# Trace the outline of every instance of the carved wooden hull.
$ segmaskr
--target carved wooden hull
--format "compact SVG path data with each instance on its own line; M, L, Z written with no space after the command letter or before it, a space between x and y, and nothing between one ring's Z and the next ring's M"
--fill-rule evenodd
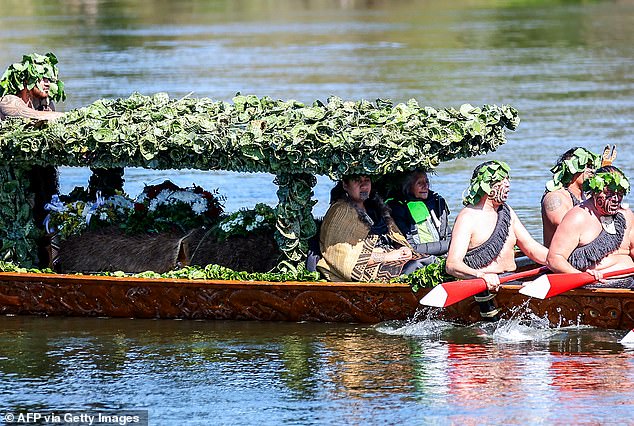
M412 318L421 307L418 301L428 290L413 294L406 284L295 282L274 283L268 282L207 281L126 278L18 273L0 273L0 314L147 318L218 319L245 320L346 322L371 323ZM531 299L528 303L529 309L541 317L547 317L553 325L571 325L580 324L613 329L634 329L634 291L619 289L578 289L548 300ZM480 321L479 308L472 298L442 310L442 316L446 319L463 323L470 323ZM496 302L502 309L502 315L509 315L509 309L525 303L528 298L518 293L519 285L505 285L497 295Z

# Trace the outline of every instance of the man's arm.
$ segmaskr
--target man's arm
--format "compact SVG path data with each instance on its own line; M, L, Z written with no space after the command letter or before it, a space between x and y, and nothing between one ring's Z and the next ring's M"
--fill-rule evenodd
M482 278L486 281L487 285L490 289L496 289L499 285L499 278L496 274L486 273L470 267L464 263L463 259L468 249L473 231L473 221L471 220L468 208L464 208L459 214L454 225L450 244L446 262L446 272L455 277L463 279Z
M629 233L630 234L625 237L629 237L628 242L629 240L629 246L630 258L631 256L634 260L634 213L629 209L624 209L626 210L625 215L626 218L630 227Z
M546 216L551 223L556 226L560 224L563 218L571 206L560 192L549 192L543 197L542 203Z
M562 221L565 215L573 206L570 197L565 197L560 191L546 193L542 200L542 218L546 223L543 224L544 238L544 244L549 246L554 231Z
M569 263L568 259L573 250L579 246L580 239L584 224L584 217L582 209L574 208L566 215L557 229L554 235L548 252L547 261L547 265L553 272L566 273L571 273L580 272Z
M510 208L513 224L513 230L515 234L518 247L531 259L540 264L545 265L547 261L548 249L533 238L521 222L514 210Z
M29 118L43 120L53 120L64 115L63 113L54 111L39 111L28 107L22 99L16 96L10 95L5 95L0 101L0 113L6 117L16 117Z

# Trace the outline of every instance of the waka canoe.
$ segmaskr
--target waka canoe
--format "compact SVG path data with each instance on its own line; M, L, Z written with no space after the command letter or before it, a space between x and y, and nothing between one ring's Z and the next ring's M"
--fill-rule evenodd
M363 323L377 323L390 320L405 320L416 315L439 315L445 319L466 324L480 321L478 306L471 298L444 309L422 307L418 302L429 290L425 288L414 295L407 284L300 282L250 282L106 277L79 275L17 273L0 273L0 314L142 318L230 320L303 321ZM530 299L518 293L520 284L503 286L495 299L503 317L511 315L510 309L523 304L536 315L548 319L553 326L561 326L581 324L610 329L634 329L634 291L623 289L576 289L547 300Z

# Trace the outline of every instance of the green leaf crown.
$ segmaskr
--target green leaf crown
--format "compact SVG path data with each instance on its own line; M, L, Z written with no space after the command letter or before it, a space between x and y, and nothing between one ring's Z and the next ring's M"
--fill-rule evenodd
M64 83L58 79L58 69L56 65L58 62L56 56L50 52L43 55L35 53L28 55L24 55L21 62L15 63L9 66L0 79L0 97L9 94L17 95L24 87L25 82L28 90L33 89L43 78L47 78L50 82L49 96L54 102L63 101L67 98L64 89Z
M491 191L491 187L496 183L501 181L510 176L510 168L506 162L494 160L483 163L476 168L470 182L470 184L467 190L467 195L463 197L463 202L464 206L477 204L484 195L488 195Z
M600 193L606 188L614 192L621 192L626 195L630 189L630 182L620 169L614 166L607 166L599 168L593 176L585 180L583 186L584 191L595 193Z
M574 150L570 158L565 158L565 154L558 161L550 170L553 174L553 178L547 182L546 187L547 192L552 192L567 186L571 183L575 174L582 172L589 166L596 170L600 165L600 156L584 148L580 147Z

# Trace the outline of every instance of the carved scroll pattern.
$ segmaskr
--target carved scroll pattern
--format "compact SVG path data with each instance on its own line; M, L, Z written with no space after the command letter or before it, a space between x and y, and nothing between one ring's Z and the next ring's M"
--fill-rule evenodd
M277 288L262 289L254 285L250 290L248 284L239 288L224 289L217 286L190 286L181 284L167 285L148 285L68 284L57 284L13 281L0 283L0 314L37 314L75 316L100 316L146 318L225 319L250 320L354 322L373 323L394 319L405 319L413 314L417 301L414 295L406 291L392 292L373 290L332 288L334 290L313 290L309 284L305 290Z
M353 286L319 283L261 285L257 283L236 283L229 285L218 283L189 283L151 280L123 281L101 279L92 281L53 279L31 280L0 278L0 314L19 314L153 318L214 319L377 323L382 321L412 318L420 307L418 300L425 291L415 295L405 286L387 284L383 286L358 284ZM575 290L547 300L528 299L514 290L505 289L496 296L496 304L501 308L502 316L508 316L511 308L520 306L528 300L528 309L540 317L547 317L553 326L584 324L603 328L618 329L634 329L634 292L629 290ZM439 311L444 318L464 323L473 323L481 320L477 303L471 298Z

